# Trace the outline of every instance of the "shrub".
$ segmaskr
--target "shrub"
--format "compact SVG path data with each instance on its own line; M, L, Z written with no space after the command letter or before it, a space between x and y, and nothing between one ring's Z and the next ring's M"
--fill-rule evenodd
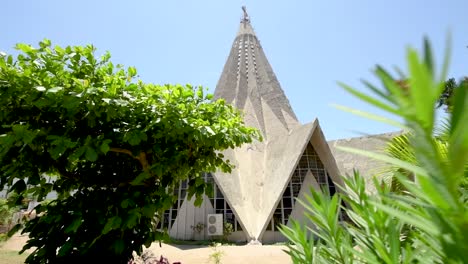
M239 112L221 100L211 102L212 96L205 94L204 88L187 85L155 85L136 80L137 72L134 67L124 68L111 62L109 52L99 58L95 57L95 49L92 45L68 47L52 46L50 40L43 40L37 48L26 44L17 44L18 57L0 55L0 158L0 189L12 183L10 190L18 193L17 203L27 196L42 201L51 190L57 192L57 199L36 208L37 213L46 212L43 216L27 222L23 232L29 233L29 239L23 250L34 248L26 263L93 262L96 257L106 257L109 263L126 263L132 256L133 251L141 254L143 245L148 246L162 235L155 227L164 210L171 207L175 198L172 190L183 180L189 180L188 196L197 196L196 202L201 204L201 196L207 186L202 176L203 172L220 170L229 172L232 166L222 155L222 150L239 146L259 135L255 130L244 126ZM49 183L47 175L54 175L55 181ZM16 225L12 233L21 227Z
M364 115L394 124L409 131L407 143L414 158L413 162L405 157L388 156L355 149L342 149L358 154L379 159L394 166L394 175L403 186L405 191L396 193L390 191L390 187L376 180L377 194L370 196L365 191L365 182L358 172L346 181L340 192L332 196L311 190L311 195L304 201L298 201L306 207L306 215L315 227L302 227L295 221L292 227L282 226L281 231L293 244L288 246L288 253L295 263L465 263L468 257L468 221L466 191L468 151L468 86L457 89L452 99L447 126L447 131L443 149L433 138L436 129L435 114L437 103L444 89L444 82L446 78L448 59L447 55L440 75L436 74L429 43L426 39L422 60L413 48L408 50L408 62L409 74L406 89L402 89L397 80L381 67L377 67L375 73L384 86L382 90L367 82L365 84L377 97L366 94L346 85L341 84L346 90L363 100L403 119L403 123L369 114ZM340 222L338 217L341 209L350 217L350 223ZM400 172L407 172L414 176L414 180L407 178L408 174ZM347 206L341 206L342 199Z

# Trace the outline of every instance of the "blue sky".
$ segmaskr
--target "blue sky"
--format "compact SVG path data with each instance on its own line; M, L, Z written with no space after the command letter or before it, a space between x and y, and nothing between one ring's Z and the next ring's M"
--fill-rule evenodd
M22 42L36 45L42 38L50 38L54 44L65 45L93 44L98 48L97 55L107 50L111 52L113 62L137 67L140 76L145 82L162 83L188 83L206 86L213 92L238 28L242 12L240 7L246 4L254 28L268 58L295 112L302 123L307 123L318 117L327 140L355 136L360 132L371 134L392 131L397 129L334 109L330 104L338 104L373 112L374 108L367 106L343 91L335 82L340 81L362 89L359 79L375 80L369 70L377 63L389 68L396 65L405 69L405 50L408 45L418 48L422 46L423 35L430 37L440 65L448 30L452 32L452 59L450 75L457 78L467 75L468 51L468 1L461 0L445 1L428 0L358 1L255 1L221 0L183 1L106 1L102 0L48 1L7 0L0 3L0 50L12 54L15 43Z

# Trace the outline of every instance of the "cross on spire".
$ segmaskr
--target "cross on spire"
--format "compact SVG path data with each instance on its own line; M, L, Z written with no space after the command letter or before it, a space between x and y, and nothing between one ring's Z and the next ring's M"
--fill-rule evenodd
M250 18L247 12L246 7L247 6L242 6L243 13L243 17L241 22L243 23L248 22L250 22Z

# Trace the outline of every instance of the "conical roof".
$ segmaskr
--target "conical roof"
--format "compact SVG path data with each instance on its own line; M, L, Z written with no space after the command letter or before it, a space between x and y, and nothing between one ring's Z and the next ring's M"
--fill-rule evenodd
M225 100L244 112L246 124L260 129L264 137L268 138L274 130L284 130L288 131L300 124L299 123L272 69L250 23L250 19L244 9L244 16L242 20L236 37L233 43L221 76L218 82L214 95L214 99L224 98ZM271 111L273 116L267 117L265 111ZM268 124L268 119L276 119L273 124ZM269 125L275 127L268 130ZM265 110L266 106L270 110ZM279 125L283 127L276 127Z
M225 158L229 160L235 167L230 173L216 172L213 177L243 228L248 240L255 241L260 239L296 166L305 148L309 142L320 149L324 150L328 147L322 138L313 144L312 139L321 133L318 121L303 125L299 123L267 59L250 23L250 19L244 8L244 15L221 76L216 88L214 98L222 99L244 112L244 121L247 126L258 128L263 133L263 142L255 141L235 149L228 149L223 152ZM324 159L329 154L329 150L318 153Z

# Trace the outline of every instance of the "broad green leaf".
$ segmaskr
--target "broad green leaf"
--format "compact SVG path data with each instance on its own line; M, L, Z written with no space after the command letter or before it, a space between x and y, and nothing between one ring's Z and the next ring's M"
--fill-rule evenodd
M70 251L71 251L73 246L72 241L68 240L70 241L65 242L61 248L60 246L60 248L57 255L60 256L65 256L69 255Z
M132 228L136 225L137 225L138 218L140 217L140 214L133 210L130 210L130 211L126 219L125 218L125 223L127 227L128 228Z
M18 43L15 48L18 50L19 50L25 53L30 53L34 51L34 48L30 45L29 45L22 43Z
M111 141L113 140L107 139L103 141L100 147L100 149L105 155L110 149L109 143L113 142Z
M74 219L72 223L65 229L65 233L75 233L81 225L83 221L81 217L79 218Z
M134 180L132 180L130 184L135 185L141 185L143 182L144 181L150 177L151 177L150 173L146 172L144 172L140 173Z
M88 161L92 161L93 162L97 160L98 156L97 152L92 147L88 146L87 148L86 146L85 156Z
M134 67L129 67L128 70L129 77L133 77L136 76L137 72L136 68Z

